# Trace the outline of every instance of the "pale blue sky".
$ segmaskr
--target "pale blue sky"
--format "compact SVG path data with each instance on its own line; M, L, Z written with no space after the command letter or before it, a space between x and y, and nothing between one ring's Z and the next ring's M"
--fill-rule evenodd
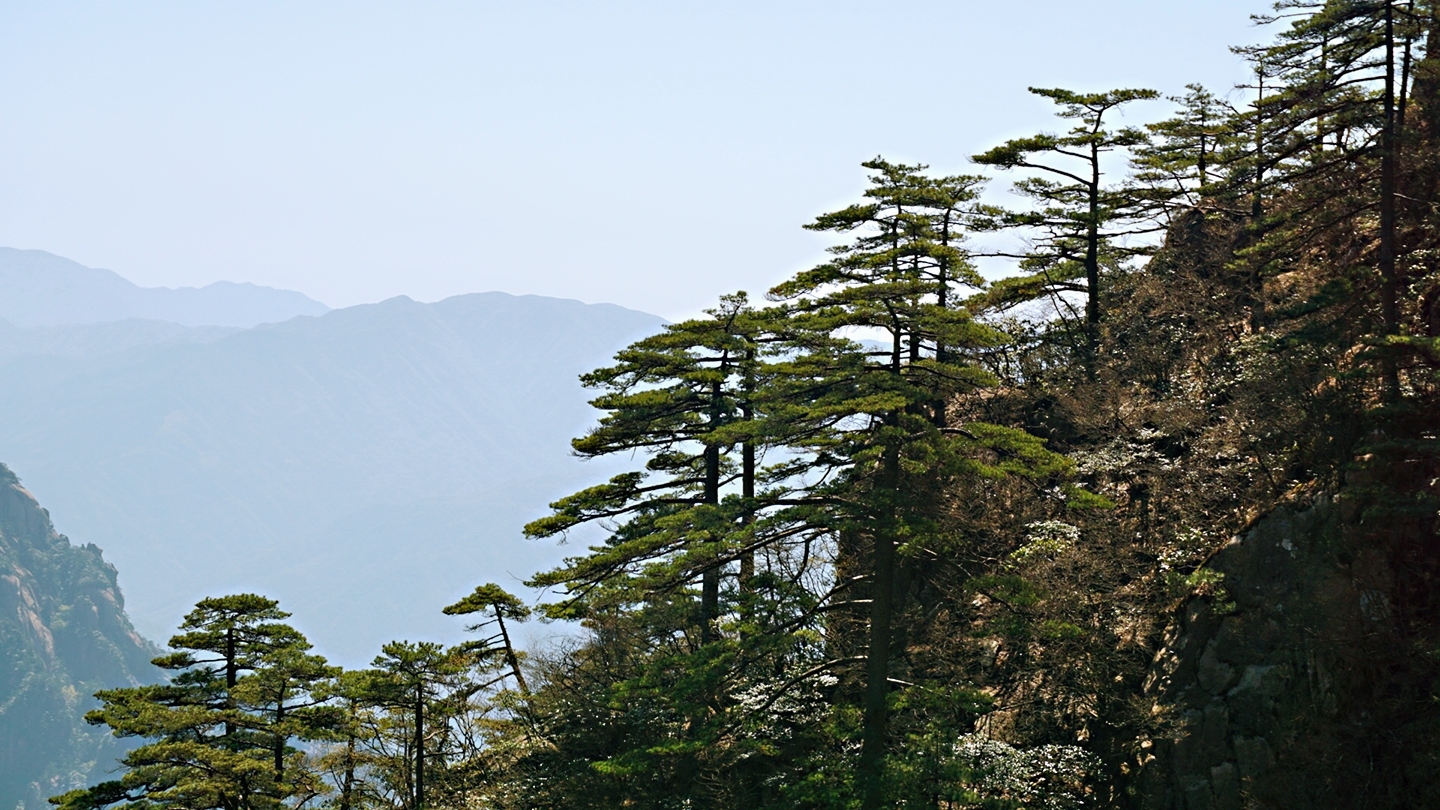
M822 2L259 2L0 2L0 245L48 250L148 285L202 285L221 278L298 289L335 307L406 294L423 301L488 289L613 302L670 317L689 315L734 288L757 292L820 257L821 241L799 227L815 214L849 201L864 187L859 162L877 154L968 172L966 157L1006 138L1051 126L1047 104L1025 94L1027 84L1093 90L1146 85L1173 94L1195 80L1224 90L1245 74L1226 46L1265 39L1247 19L1269 5L1262 0L1102 0ZM1139 122L1160 108L1136 109L1128 120Z

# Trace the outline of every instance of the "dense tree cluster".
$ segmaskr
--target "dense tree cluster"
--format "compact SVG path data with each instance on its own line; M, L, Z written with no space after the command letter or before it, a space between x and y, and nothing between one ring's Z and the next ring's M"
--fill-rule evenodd
M1301 494L1349 487L1376 546L1402 560L1392 603L1405 639L1375 649L1396 675L1423 682L1437 673L1436 404L1440 345L1440 286L1434 206L1440 194L1440 9L1430 2L1285 0L1276 6L1274 43L1238 51L1254 68L1253 96L1238 105L1192 85L1170 118L1144 127L1115 127L1120 107L1159 98L1152 90L1031 90L1055 102L1069 131L1010 140L973 160L1020 176L1014 188L1033 205L1008 211L980 202L985 179L872 159L865 198L806 226L836 237L827 260L770 289L762 306L737 292L705 314L635 343L585 379L603 416L574 446L578 455L637 458L635 468L561 500L525 534L548 539L593 524L604 540L529 583L555 594L542 615L584 626L574 643L524 657L506 627L530 614L522 602L490 585L445 612L478 615L483 639L452 649L403 642L387 645L371 671L340 674L315 657L270 601L248 596L202 601L159 663L177 673L168 685L107 692L92 721L149 741L129 754L122 779L58 798L63 808L325 806L340 808L961 808L1118 806L1136 800L1133 777L1171 720L1146 708L1143 683L1176 600L1199 593L1226 611L1225 584L1205 560L1253 518ZM1383 776L1425 796L1415 763L1433 754L1440 725L1432 699L1374 703L1364 722L1390 725ZM971 234L1013 233L1016 273L990 282L977 272Z

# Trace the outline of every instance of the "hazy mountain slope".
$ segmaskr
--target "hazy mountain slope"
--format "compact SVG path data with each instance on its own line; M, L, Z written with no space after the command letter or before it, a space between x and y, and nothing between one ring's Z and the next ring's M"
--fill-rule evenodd
M659 328L660 318L616 307L542 298L477 293L427 305L402 298L264 326L205 343L170 342L97 357L21 356L0 364L0 454L27 471L27 483L59 516L63 530L103 544L120 570L135 622L147 634L164 638L194 599L221 591L251 588L277 597L323 650L358 664L391 637L433 636L460 624L439 614L439 608L485 578L512 583L559 554L553 546L522 540L518 527L557 496L605 471L570 458L567 441L594 418L576 378L632 339Z
M55 355L76 357L116 353L139 347L170 343L199 343L210 342L240 331L238 327L212 326L187 327L172 322L131 318L123 320L97 323L20 327L0 319L0 361L26 355Z
M185 326L207 325L241 327L287 320L298 315L322 315L329 308L298 292L270 288L247 283L217 282L202 288L142 288L109 270L87 268L73 261L42 251L0 247L0 317L18 326L96 323L134 318L168 321Z
M97 690L155 680L159 673L148 661L159 652L136 634L126 617L113 566L107 564L95 544L77 547L55 532L48 516L8 468L0 464L0 807L36 810L47 806L44 799L102 776L122 749L105 731L86 726L80 718L97 703L89 697Z

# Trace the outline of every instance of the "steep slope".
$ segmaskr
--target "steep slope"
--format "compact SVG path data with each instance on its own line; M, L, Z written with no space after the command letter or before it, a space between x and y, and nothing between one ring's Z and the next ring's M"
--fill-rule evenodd
M91 544L79 548L54 531L48 514L23 487L9 468L0 464L0 764L0 807L39 810L47 797L87 782L120 753L116 741L100 730L87 728L80 717L95 703L89 696L99 689L153 680L158 673L148 662L158 651L135 632L125 614L114 567L106 563L99 548Z
M567 442L593 418L576 378L637 336L659 327L660 318L616 307L534 297L476 294L425 305L403 298L257 328L206 343L172 342L98 356L20 356L0 365L0 409L11 416L0 428L0 451L27 470L27 484L64 517L62 529L103 543L123 572L135 622L147 634L163 638L195 599L222 591L253 590L276 597L323 651L351 664L364 662L389 638L444 635L459 628L438 609L485 579L512 583L557 556L553 545L522 540L518 527L580 481L604 472L571 459Z
M0 317L20 326L97 323L134 318L167 321L187 326L217 326L248 327L263 323L280 322L299 315L321 315L329 308L297 292L263 287L247 283L217 282L202 288L142 288L109 270L93 269L43 251L0 247Z

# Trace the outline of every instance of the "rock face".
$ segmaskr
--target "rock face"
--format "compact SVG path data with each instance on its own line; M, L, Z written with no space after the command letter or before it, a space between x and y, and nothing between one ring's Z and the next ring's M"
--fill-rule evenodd
M1434 661L1406 641L1391 605L1394 577L1383 549L1361 539L1373 536L1351 504L1320 494L1309 505L1280 507L1227 545L1207 565L1225 578L1210 594L1189 599L1177 613L1146 686L1160 733L1142 745L1135 803L1147 810L1236 810L1258 808L1440 807L1432 740L1437 732Z
M0 807L39 810L47 797L86 783L91 775L102 775L121 751L118 741L84 724L83 713L96 704L91 696L96 690L157 680L158 672L148 661L159 652L133 630L124 610L115 568L106 563L96 545L75 546L53 529L49 515L21 485L14 473L0 464Z

